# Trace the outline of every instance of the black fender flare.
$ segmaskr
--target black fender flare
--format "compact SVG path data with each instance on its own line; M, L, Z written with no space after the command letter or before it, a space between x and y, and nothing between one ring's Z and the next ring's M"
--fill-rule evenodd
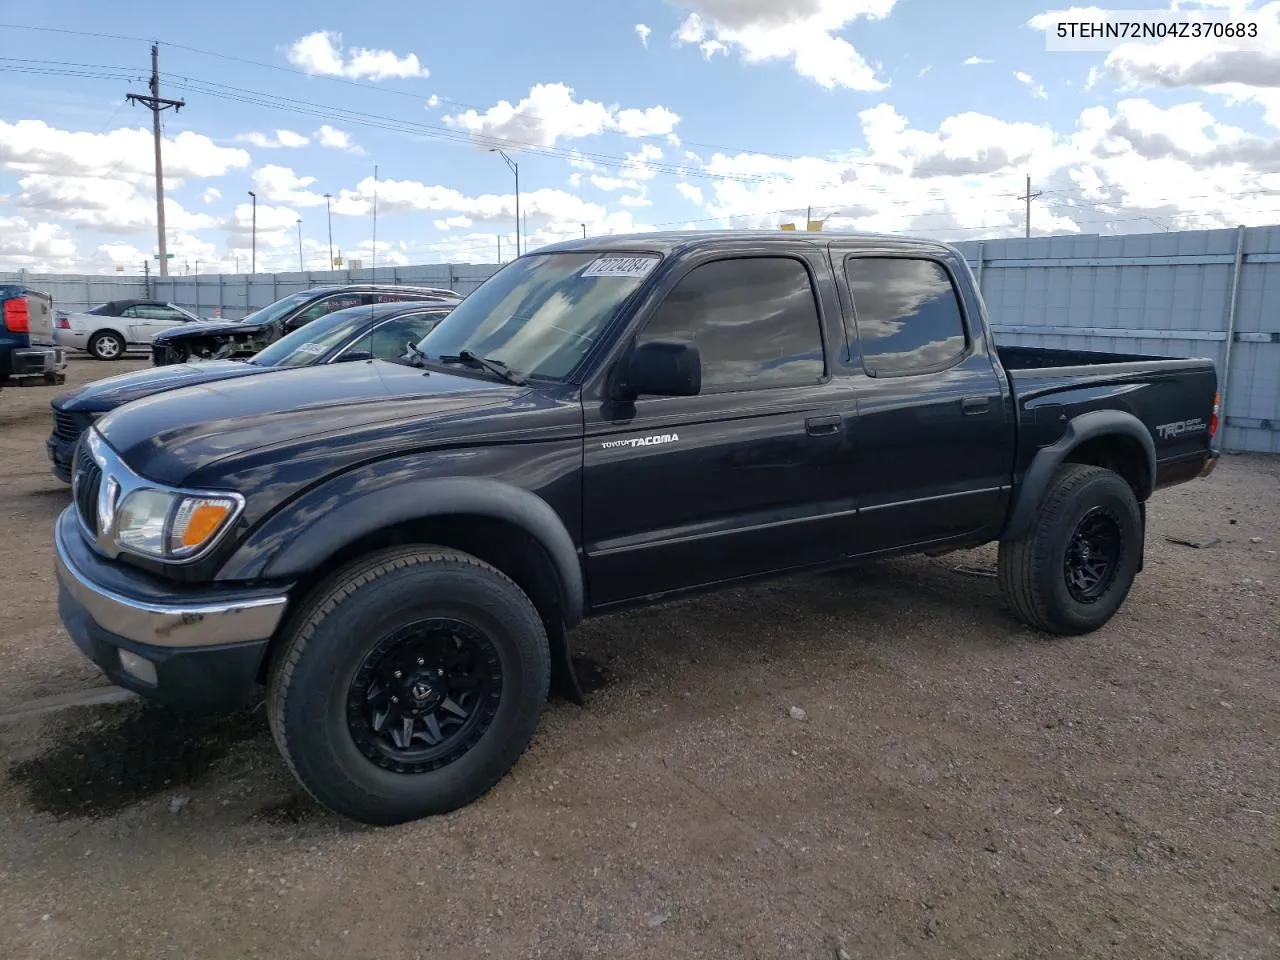
M524 529L545 550L558 576L565 629L571 629L581 621L585 607L585 583L575 543L558 515L545 500L526 490L487 477L451 477L414 480L357 496L333 508L320 521L309 524L271 558L262 574L269 579L291 580L314 571L318 558L328 557L362 537L391 525L453 514L475 514L506 521Z
M1000 535L999 540L1018 540L1030 529L1038 508L1054 475L1073 450L1088 441L1105 436L1122 436L1137 441L1145 454L1146 462L1145 484L1136 492L1139 503L1144 505L1154 489L1156 470L1155 445L1149 430L1133 414L1118 410L1097 410L1081 414L1068 421L1061 437L1053 443L1039 449L1024 474L1010 514Z

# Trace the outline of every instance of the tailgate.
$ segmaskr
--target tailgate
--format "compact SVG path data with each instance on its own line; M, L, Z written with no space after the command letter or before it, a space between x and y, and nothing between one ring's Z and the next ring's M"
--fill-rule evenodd
M51 296L37 291L26 291L25 296L28 306L28 321L30 344L35 345L54 345L54 310Z

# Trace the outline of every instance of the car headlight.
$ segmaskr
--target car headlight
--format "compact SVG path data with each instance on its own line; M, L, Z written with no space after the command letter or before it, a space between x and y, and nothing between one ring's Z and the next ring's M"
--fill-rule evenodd
M159 559L182 559L198 553L215 539L237 512L240 503L233 497L185 494L141 487L129 493L117 508L114 529L114 537L119 546L134 552Z

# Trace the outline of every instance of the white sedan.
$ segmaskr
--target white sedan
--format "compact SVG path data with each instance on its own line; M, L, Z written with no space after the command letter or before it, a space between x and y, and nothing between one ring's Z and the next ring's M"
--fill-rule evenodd
M83 312L56 311L55 338L58 345L83 350L99 360L117 360L124 356L128 347L147 347L158 333L186 323L204 319L182 307L163 301L130 299L106 302Z

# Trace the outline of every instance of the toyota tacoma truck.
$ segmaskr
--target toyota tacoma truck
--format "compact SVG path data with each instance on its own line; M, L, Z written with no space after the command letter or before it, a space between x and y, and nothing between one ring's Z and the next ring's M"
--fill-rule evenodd
M185 387L123 405L89 426L76 446L72 499L55 528L60 617L74 641L115 683L180 709L235 710L265 684L268 727L293 776L323 806L361 822L387 825L460 808L490 790L528 749L550 692L583 702L570 657L571 633L585 618L765 578L915 552L933 555L998 542L998 584L1013 615L1040 631L1070 637L1099 629L1118 611L1143 563L1147 503L1155 490L1205 475L1217 463L1217 377L1213 361L996 346L971 269L951 245L889 236L725 231L617 236L558 243L521 256L496 272L397 362L377 359Z

